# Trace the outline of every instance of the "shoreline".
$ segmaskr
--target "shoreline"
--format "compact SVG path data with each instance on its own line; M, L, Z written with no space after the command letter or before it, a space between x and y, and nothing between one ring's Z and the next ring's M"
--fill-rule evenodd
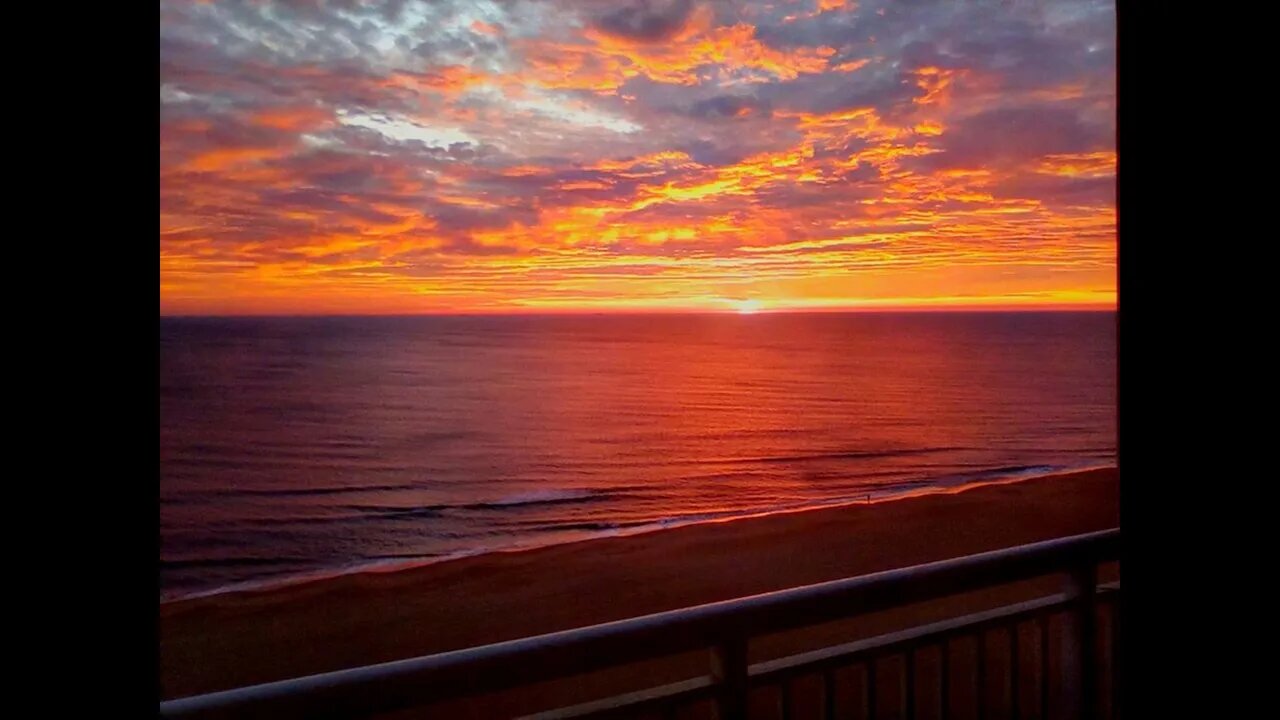
M883 502L873 508L858 504L673 528L667 531L581 541L517 552L492 553L393 572L351 574L259 592L227 593L161 604L159 618L161 696L173 698L452 650L938 560L1119 526L1119 472L1109 468L1016 479ZM1016 601L1035 588L1019 586L997 589L976 598L960 597L927 607L907 607L851 619L841 631L855 637L991 607L988 603ZM655 666L653 680L675 679L706 660ZM763 654L786 648L769 640L759 646ZM495 712L459 716L505 716Z
M1114 469L1115 465L1102 464L1063 467L1029 466L1031 472L1022 468L1001 473L1001 469L973 473L984 478L949 485L929 484L914 488L864 493L863 497L841 498L814 504L738 514L725 517L702 518L685 521L657 521L638 526L597 532L580 538L542 543L515 544L457 552L436 557L356 563L277 577L248 580L190 593L160 594L159 605L163 607L220 597L269 594L309 585L329 582L343 578L404 572L487 556L534 552L549 548L653 534L686 527L747 521L763 518L856 507L880 505L919 497L962 493L988 486L1012 484L1075 473Z

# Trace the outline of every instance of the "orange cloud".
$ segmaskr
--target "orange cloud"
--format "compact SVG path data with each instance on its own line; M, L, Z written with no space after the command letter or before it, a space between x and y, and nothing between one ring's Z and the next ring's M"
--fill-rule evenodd
M285 156L290 150L285 148L227 147L207 151L199 154L190 161L187 166L190 170L198 172L215 172L228 170L235 167L260 161Z
M787 44L765 42L768 13L742 13L717 27L715 8L702 3L657 43L605 32L589 17L573 17L546 29L514 17L471 22L463 37L504 51L482 61L429 50L439 38L423 30L421 57L341 58L302 65L227 57L223 42L162 52L160 265L164 312L457 312L597 308L740 308L807 308L1114 303L1115 286L1114 148L1105 133L1111 86L1093 70L1061 73L1050 84L979 58L967 68L915 67L887 37L878 38L874 57L833 62L851 49L820 44L819 21L787 25ZM396 126L360 133L333 122L340 111L404 119ZM795 7L861 13L854 2L822 1ZM617 119L624 130L589 127L591 118ZM1015 113L983 124L990 111Z
M426 89L454 94L464 91L472 87L486 83L490 80L489 75L461 65L451 65L420 73L398 72L393 74L384 81L387 87L402 87L415 90Z
M860 60L849 61L837 64L831 68L833 71L840 72L853 72L867 65L871 61L867 59L858 59Z
M946 106L950 99L950 90L955 80L968 74L963 70L955 70L941 69L934 67L922 67L915 71L917 86L925 91L925 96L915 99L916 104L927 105L936 104L942 106Z
M605 159L591 166L596 169L611 171L626 171L642 165L651 165L672 163L677 166L687 166L692 165L690 157L687 153L679 151L663 151L655 153L621 160Z
M252 122L261 126L287 131L302 131L315 128L324 125L333 119L333 114L331 110L313 107L302 107L298 108L275 108L261 111L252 115Z
M693 13L687 24L664 44L645 44L589 28L582 33L587 44L528 43L526 47L533 79L544 87L614 91L630 78L643 75L656 81L684 85L695 85L702 81L696 71L705 66L716 65L731 73L746 70L768 73L771 77L788 80L804 73L822 72L835 50L828 47L782 51L771 48L756 38L756 27L745 23L711 28L712 10L704 5Z
M1094 153L1049 155L1044 157L1038 164L1036 170L1042 173L1073 177L1102 177L1115 175L1117 160L1114 150Z

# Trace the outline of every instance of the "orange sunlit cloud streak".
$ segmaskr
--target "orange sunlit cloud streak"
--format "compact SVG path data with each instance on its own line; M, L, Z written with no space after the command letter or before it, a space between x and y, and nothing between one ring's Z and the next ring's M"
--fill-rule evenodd
M1106 3L919 3L786 0L751 2L518 0L508 3L161 3L160 289L163 314L496 312L647 309L749 312L788 309L1112 306L1115 300L1114 8Z

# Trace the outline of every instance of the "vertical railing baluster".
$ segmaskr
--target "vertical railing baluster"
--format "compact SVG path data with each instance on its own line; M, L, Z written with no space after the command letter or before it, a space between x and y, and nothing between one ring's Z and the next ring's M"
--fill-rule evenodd
M791 714L791 697L790 684L788 680L784 679L779 684L779 698L778 713L781 720L790 720Z
M1064 634L1064 650L1062 654L1064 701L1074 706L1072 716L1085 720L1092 720L1096 715L1098 707L1097 638L1096 600L1097 596L1097 570L1095 565L1089 564L1071 571L1068 582L1068 592L1072 597L1074 607L1068 616L1070 631Z
M823 674L823 702L824 706L823 717L827 720L834 720L835 716L835 691L836 687L835 683L834 670L828 669Z
M875 658L871 658L866 661L866 687L865 691L866 705L866 712L865 716L868 720L872 720L876 717L877 693L876 662Z
M976 677L975 681L976 689L976 715L979 720L983 720L986 716L986 650L985 635L983 631L979 630L976 636Z
M676 703L671 703L667 705L663 714L664 720L676 720L677 716L678 707Z
M1040 720L1048 720L1050 707L1050 615L1046 613L1038 618L1038 626L1040 633L1039 645L1041 666L1040 670L1041 716Z
M915 661L913 649L907 648L905 652L903 677L904 709L904 717L908 720L914 720L915 716Z
M1121 617L1121 599L1118 590L1113 596L1111 623L1111 716L1112 720L1118 720L1121 716L1120 699L1121 695L1118 689L1118 684L1120 675L1121 651L1120 621Z
M718 685L715 705L717 720L745 720L747 713L747 643L745 637L733 637L723 641L711 650L711 675Z
M1018 681L1019 673L1019 647L1018 624L1015 620L1009 630L1010 643L1009 654L1010 667L1009 672L1009 696L1010 716L1015 720L1020 720L1019 703L1019 685Z
M949 693L950 687L950 641L944 638L941 643L940 648L941 655L940 660L940 699L939 716L940 720L945 720L949 717L950 703Z

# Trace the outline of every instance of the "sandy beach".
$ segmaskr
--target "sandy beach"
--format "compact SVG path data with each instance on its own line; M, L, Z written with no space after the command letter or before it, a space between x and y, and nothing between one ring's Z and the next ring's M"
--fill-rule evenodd
M160 689L165 699L455 649L938 560L1120 525L1118 471L1104 468L868 505L857 505L682 527L634 536L599 539L520 552L488 554L393 572L353 574L269 590L227 593L160 604ZM821 642L882 632L907 624L1057 588L1052 581L1036 582L868 616L829 627L752 644L753 660ZM676 680L698 672L704 657L675 658L624 673L603 673L569 683L575 699L628 688L627 683ZM474 703L451 709L450 716L497 717L562 695L564 689L540 688L483 706Z

